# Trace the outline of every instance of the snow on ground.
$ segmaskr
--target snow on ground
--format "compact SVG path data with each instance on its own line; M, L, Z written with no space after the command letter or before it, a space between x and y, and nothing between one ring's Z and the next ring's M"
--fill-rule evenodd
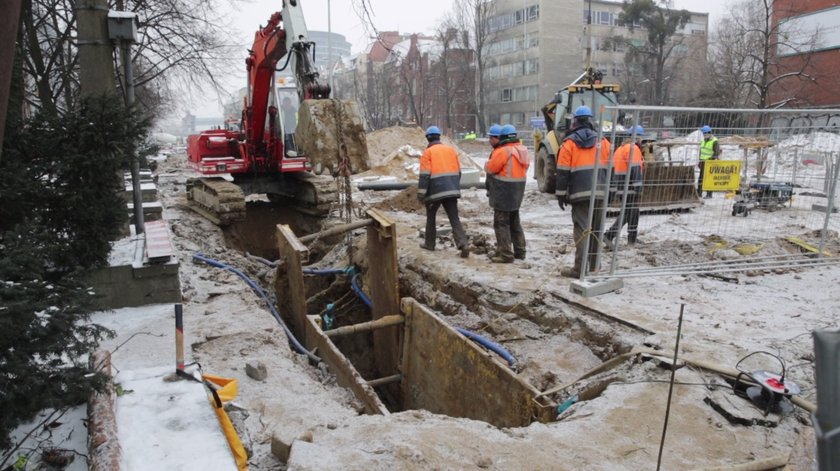
M122 469L126 471L160 469L190 469L237 470L236 465L216 416L208 400L207 392L203 384L186 380L168 382L163 379L174 372L174 367L156 366L150 368L122 371L114 378L125 392L117 398L116 417L120 444L123 450Z
M135 471L174 469L183 470L236 470L235 463L203 385L192 381L164 381L164 378L175 371L174 309L172 305L151 305L142 307L94 313L90 320L118 333L115 338L104 341L101 347L112 352L112 365L115 381L124 392L117 397L116 414L118 436L122 449L122 470ZM33 437L36 441L46 440L42 446L73 450L76 457L66 471L87 470L87 452L86 405L71 409L57 420L58 424L38 429ZM52 411L43 411L35 421L19 427L13 438L16 442ZM28 469L36 469L39 459L38 455L32 455ZM187 330L185 334L186 346L194 340Z
M225 235L185 207L183 184L188 174L182 156L172 155L160 164L159 183L181 267L187 361L198 360L206 371L239 380L239 404L248 412L237 427L251 453L250 469L283 469L284 464L270 453L272 435L294 443L288 469L651 469L656 457L667 378L651 365L630 366L596 398L574 404L560 422L501 430L481 422L412 410L384 416L359 416L362 407L348 391L335 385L335 378L291 352L281 330L254 295L236 275L193 262L190 255L199 251L253 273L266 287L272 274L226 246ZM401 203L411 195L397 192L356 192L352 200L366 206L391 201L387 214L397 222L400 262L404 281L438 283L418 288L429 296L427 303L455 325L484 331L505 345L521 363L520 375L547 388L574 379L597 358L570 365L559 339L583 335L578 321L563 321L563 316L574 316L566 299L594 308L655 333L644 338L644 344L672 349L680 305L687 305L680 354L732 367L744 355L759 350L777 353L788 365L790 378L803 386L803 398L814 401L812 330L838 328L840 272L836 266L763 272L731 282L703 276L675 274L627 279L622 290L586 300L569 293L569 279L559 277L558 272L573 261L570 211L560 211L553 196L537 193L534 178L530 178L521 216L528 243L528 259L508 265L490 264L479 246L468 260L458 258L448 236L442 236L435 253L417 249L418 234L426 219L421 209ZM665 469L730 465L787 452L805 427L803 415L785 419L774 429L733 426L702 403L708 375L680 369ZM114 350L113 365L121 381L133 388L132 378L147 374L155 385L159 374L174 368L174 323L171 304L97 313L93 320L115 330L119 335L102 346ZM682 258L687 245L705 254L701 235L692 236L684 229L720 219L732 202L719 197L691 212L678 215L644 215L640 244L620 253L622 267L649 267L654 260ZM209 428L192 413L179 414L168 422L185 430L159 430L161 423L137 407L160 407L159 400L147 403L131 393L130 402L120 399L118 417L131 419L125 427L151 433L172 433L167 443ZM803 207L747 218L728 218L725 227L735 235L748 235L756 223L804 232L816 228L812 213ZM458 207L472 241L495 241L485 190L464 190ZM145 469L170 469L165 460L174 458L169 451L148 452L146 443L124 446L125 462L149 464ZM244 375L244 362L262 361L270 372L266 381L256 381ZM220 469L202 459L224 449L220 445L179 469ZM463 287L474 304L460 307L450 299L456 287ZM482 167L491 149L471 149L469 157ZM766 357L751 366L773 370L779 365ZM194 404L212 414L209 403L198 394ZM71 436L81 443L85 434L78 427ZM531 318L523 317L521 305L532 309ZM417 159L406 148L399 153ZM582 322L590 330L593 318ZM447 226L441 212L438 223ZM840 218L832 218L835 230Z

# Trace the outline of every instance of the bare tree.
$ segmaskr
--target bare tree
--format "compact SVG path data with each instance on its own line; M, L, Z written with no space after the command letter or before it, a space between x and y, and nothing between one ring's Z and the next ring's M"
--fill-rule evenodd
M804 31L794 30L788 25L774 21L773 13L776 6L772 0L743 0L731 6L732 15L722 20L716 30L717 41L712 51L715 80L734 101L730 102L742 106L762 109L783 106L794 100L796 88L816 79L810 72L811 54L819 38L820 31ZM780 51L793 59L780 58ZM781 96L777 101L773 99L776 94Z
M474 107L477 111L479 129L486 129L485 108L485 73L488 63L487 47L492 41L494 35L489 27L488 20L494 14L496 2L489 0L455 0L450 11L447 15L447 21L450 26L467 33L467 39L472 43L463 45L473 51L475 66Z
M213 0L146 0L126 1L116 0L108 5L111 9L123 9L136 13L139 20L138 42L132 48L138 102L148 110L155 110L166 98L189 93L198 86L207 85L221 91L224 87L217 78L232 66L236 57L232 52L232 41ZM44 110L52 114L60 114L76 105L79 90L77 36L74 0L23 0L21 20L22 38L21 51L24 78L26 83L25 98L30 106ZM102 73L119 74L116 68Z

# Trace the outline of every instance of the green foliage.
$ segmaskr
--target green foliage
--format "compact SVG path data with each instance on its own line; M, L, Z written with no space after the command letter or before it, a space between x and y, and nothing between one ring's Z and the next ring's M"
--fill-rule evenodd
M628 25L632 30L634 22L647 31L647 39L652 51L660 50L676 32L680 28L684 26L690 19L690 13L686 10L672 10L659 7L654 0L634 0L630 2L625 2L622 7L622 12L619 17L619 21Z
M81 108L62 117L38 116L17 128L8 130L0 170L4 176L0 181L0 366L0 448L6 448L10 430L43 408L82 403L95 390L102 388L108 379L93 373L86 360L108 331L87 321L95 294L81 282L86 272L105 263L110 249L109 241L116 238L127 217L124 200L119 195L125 190L121 170L127 168L127 158L147 133L148 121L133 117L109 98L87 100Z

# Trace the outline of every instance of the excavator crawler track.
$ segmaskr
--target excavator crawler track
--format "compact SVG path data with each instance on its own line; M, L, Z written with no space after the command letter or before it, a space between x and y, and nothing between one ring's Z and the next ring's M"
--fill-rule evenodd
M268 193L269 200L289 205L299 212L319 217L327 216L339 202L339 195L334 178L327 176L322 176L306 173L299 173L287 176L283 185L278 193Z
M226 226L245 219L246 211L245 197L243 191L235 184L220 178L199 178L187 180L187 200L190 207L197 212L219 226Z

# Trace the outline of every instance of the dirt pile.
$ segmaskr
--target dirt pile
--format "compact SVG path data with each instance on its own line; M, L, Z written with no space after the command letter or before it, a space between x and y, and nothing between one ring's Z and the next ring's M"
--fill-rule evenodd
M368 151L371 170L360 174L363 177L371 177L392 176L399 180L409 180L416 179L419 172L419 160L427 144L424 130L419 127L388 127L367 134ZM455 148L458 152L462 168L480 168L457 144L446 136L442 137L442 142Z
M417 186L411 186L397 194L374 205L375 208L390 211L397 211L414 213L424 209L424 205L417 198Z

